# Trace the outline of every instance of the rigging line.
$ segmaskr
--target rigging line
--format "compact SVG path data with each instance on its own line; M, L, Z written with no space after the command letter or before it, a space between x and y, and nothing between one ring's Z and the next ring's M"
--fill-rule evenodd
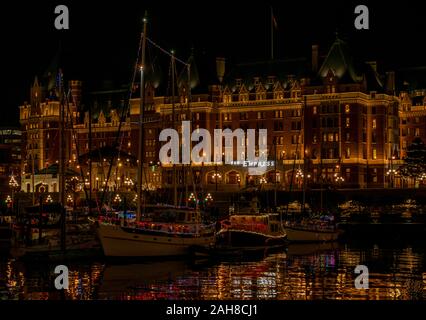
M170 52L164 49L156 43L153 41L148 37L146 37L146 40L154 46L165 54L171 57L173 56L175 60L181 63L182 64L187 66L189 64L185 62L184 61L177 58ZM143 33L142 32L142 37L144 37Z
M171 94L170 95L171 89L171 81L172 65L172 61L170 61L170 63L168 73L168 77L166 93L166 94L169 98Z
M136 57L135 67L133 72L132 79L130 84L128 101L127 102L127 108L122 107L122 112L120 117L119 120L119 124L116 137L115 142L112 147L117 147L120 136L121 129L123 122L123 117L125 122L125 116L130 109L132 94L138 68L138 65L142 46L143 38L143 33L141 33L140 41L139 42L139 46ZM105 185L107 186L108 184L112 168L114 157L114 152L112 152L109 166L108 173ZM103 203L105 196L106 188L104 188L101 199L101 203ZM118 155L120 154L118 150Z
M70 109L69 105L69 101L68 95L69 95L71 95L74 104L77 108L76 102L73 96L71 94L71 90L69 88L67 96L65 94L65 99L68 113L71 115L70 117L71 131L72 137L76 145L76 155L78 163L80 170L80 174L82 179L84 194L85 192L86 199L88 199L88 196L87 189L85 186L85 180L84 173L82 168L79 150L79 145L78 141L77 136L75 132L73 121L73 117L72 117Z
M122 131L121 134L119 146L118 150L121 151L124 139L125 131ZM116 113L118 117L118 109L116 112ZM121 108L124 108L124 105L122 105ZM127 118L127 115L126 116Z

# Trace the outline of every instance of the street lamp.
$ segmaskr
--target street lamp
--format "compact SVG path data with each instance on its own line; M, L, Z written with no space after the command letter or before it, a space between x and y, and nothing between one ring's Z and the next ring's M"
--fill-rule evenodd
M13 202L11 197L9 196L11 195L7 195L7 197L5 201L5 202L9 208L10 206L11 208L12 202Z
M11 189L12 193L11 202L12 209L13 211L14 201L14 196L15 188L16 190L18 186L19 188L19 185L14 176L15 175L11 175L11 177L9 181L9 185Z
M73 197L69 194L68 193L67 200L68 204L71 205L73 204Z
M396 172L397 171L393 169L393 160L395 160L395 156L392 156L391 158L390 165L391 163L390 169L391 173L390 177L391 181L390 179L390 184L393 189L394 185L394 175Z
M212 176L215 182L216 186L216 192L218 188L218 180L222 178L220 177L222 177L220 173L217 172L217 168L216 170L216 174L215 172Z
M46 203L52 203L53 201L50 195L48 195L46 199Z
M189 197L188 198L188 202L191 203L193 203L196 207L197 203L197 200L194 194L195 193L191 193Z
M134 184L133 180L130 178L126 177L124 183L127 187L127 188L131 188Z
M298 183L300 189L301 180L302 181L304 177L304 176L303 172L299 167L296 172L296 179Z
M205 199L205 202L208 203L213 201L213 198L210 193L208 193Z
M338 183L342 183L346 180L344 178L338 175L336 175L335 178L335 182Z
M386 173L386 174L389 178L389 183L391 188L395 187L394 186L394 177L397 173L398 172L394 169L389 169Z
M115 203L120 204L122 200L119 194L116 194L114 200Z

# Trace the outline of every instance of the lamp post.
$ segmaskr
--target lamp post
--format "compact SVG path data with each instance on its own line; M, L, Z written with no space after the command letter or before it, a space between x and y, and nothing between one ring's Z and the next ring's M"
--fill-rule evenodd
M214 172L213 177L215 180L215 189L217 192L218 188L218 180L221 178L221 174L217 172L218 168L217 169L217 164L215 168L215 174Z
M131 178L127 177L126 176L124 183L126 186L128 190L129 191L130 191L134 184L133 180Z
M386 173L386 174L389 178L389 186L390 188L394 188L394 177L396 173L396 170L393 169L393 161L395 158L395 156L392 156L390 160L390 168Z
M395 170L393 168L393 161L395 158L395 156L392 156L391 159L391 169L392 173L391 178L391 187L394 188L394 176Z
M298 186L299 189L301 187L301 183L303 182L304 175L302 170L300 169L302 168L298 168L296 172L296 178Z

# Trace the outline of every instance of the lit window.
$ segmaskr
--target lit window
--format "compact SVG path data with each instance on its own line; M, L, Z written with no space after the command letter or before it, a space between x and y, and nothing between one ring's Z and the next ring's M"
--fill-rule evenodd
M313 114L316 115L317 113L317 106L314 106L313 109Z
M372 128L375 129L376 129L377 125L376 119L373 119L372 122Z
M377 158L377 150L374 148L373 147L372 154L372 159L376 160Z
M345 113L349 113L350 111L350 107L351 106L347 105L345 107Z
M348 128L350 127L350 119L348 116L345 121L345 125L347 129Z

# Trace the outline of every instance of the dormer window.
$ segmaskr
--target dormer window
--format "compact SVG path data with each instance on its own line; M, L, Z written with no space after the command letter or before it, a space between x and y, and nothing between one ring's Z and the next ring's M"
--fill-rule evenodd
M284 97L284 95L282 91L278 91L280 92L275 92L274 94L274 98L277 99L283 99Z
M236 86L239 87L242 85L242 79L236 79Z
M225 94L223 97L223 102L226 103L230 103L231 101L231 94Z
M240 94L239 99L239 101L244 102L248 101L249 99L249 95L245 93L241 93L243 94Z

